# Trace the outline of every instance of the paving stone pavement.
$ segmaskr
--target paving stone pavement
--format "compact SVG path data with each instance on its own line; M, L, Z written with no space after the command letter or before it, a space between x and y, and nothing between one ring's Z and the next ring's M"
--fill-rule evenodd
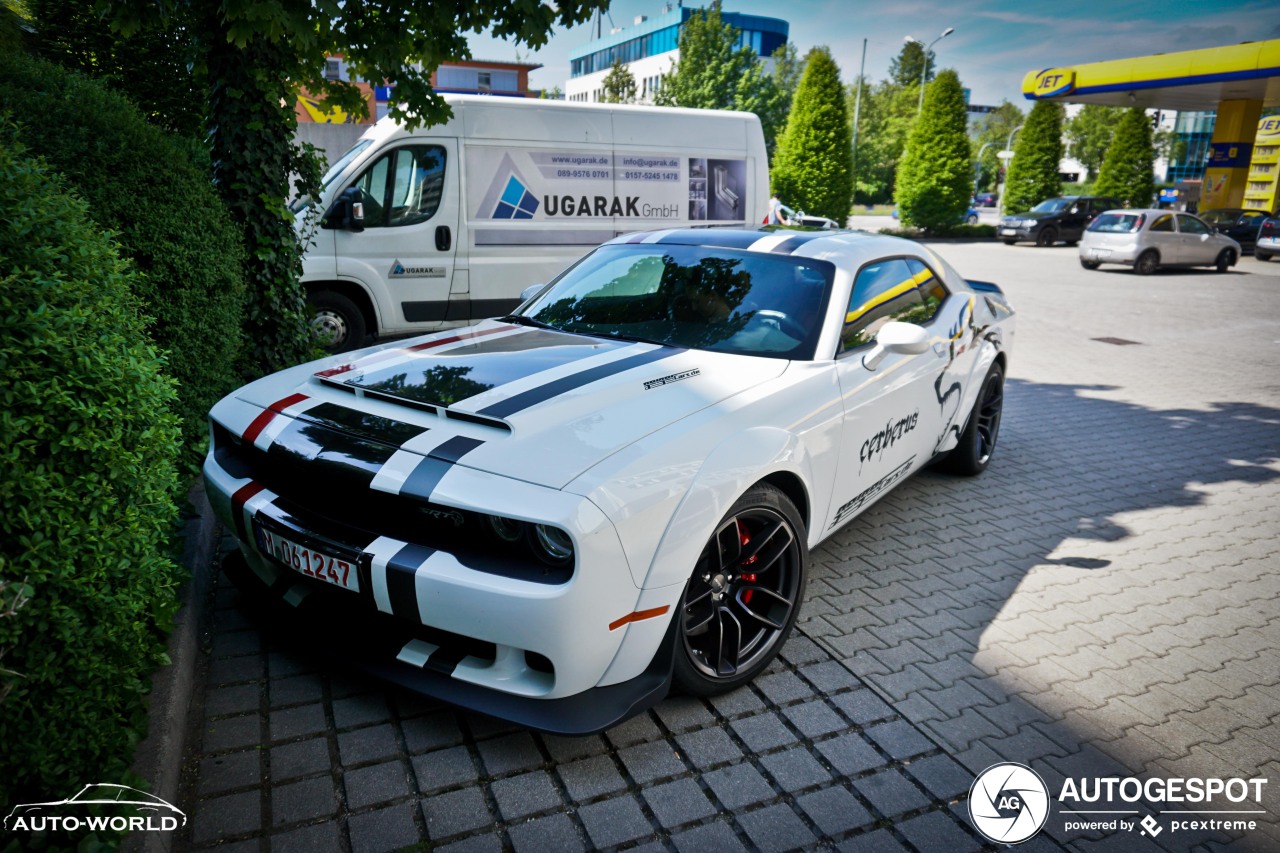
M225 579L219 584L180 804L190 816L179 849L353 851L438 850L973 850L985 845L969 822L966 799L975 774L999 760L1027 763L1056 795L1067 777L1268 777L1253 832L1174 831L1169 823L1250 804L1110 804L1159 819L1161 833L1066 831L1061 803L1025 850L1271 850L1280 848L1280 325L1280 266L1246 258L1232 274L1083 272L1073 250L946 243L936 249L964 274L1004 284L1020 315L999 449L987 474L967 481L924 471L817 549L801 624L778 662L750 687L709 702L679 697L601 735L578 739L543 736L448 708L323 666L321 655L277 646L254 629ZM1137 341L1126 347L1096 341L1100 336Z

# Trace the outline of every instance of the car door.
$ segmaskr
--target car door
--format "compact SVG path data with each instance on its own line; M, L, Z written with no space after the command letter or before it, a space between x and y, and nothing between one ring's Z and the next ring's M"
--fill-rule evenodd
M938 387L948 364L947 353L938 351L946 335L939 308L949 297L940 280L920 258L892 257L865 264L856 274L842 334L836 366L844 407L840 451L828 530L848 521L931 458L946 421L957 418L961 394ZM864 365L864 357L874 348L874 336L885 323L895 321L917 323L930 331L935 344L919 355L889 354L872 369Z
M1216 240L1210 239L1215 232L1198 218L1184 213L1180 213L1176 216L1180 242L1179 245L1181 254L1179 263L1190 265L1213 264L1221 247Z
M1175 265L1181 262L1181 245L1179 235L1175 226L1174 213L1165 213L1157 216L1148 229L1146 236L1147 247L1158 251L1161 265Z
M468 318L447 316L454 269L459 215L458 167L455 139L435 139L394 147L369 165L353 182L364 205L364 227L362 231L342 230L334 235L338 277L360 281L381 292L375 303L389 307L392 315L381 318L383 329L403 328L408 323Z
M1078 241L1081 237L1089 219L1089 210L1088 201L1084 199L1075 199L1061 212L1059 226L1060 237L1065 241L1072 242Z

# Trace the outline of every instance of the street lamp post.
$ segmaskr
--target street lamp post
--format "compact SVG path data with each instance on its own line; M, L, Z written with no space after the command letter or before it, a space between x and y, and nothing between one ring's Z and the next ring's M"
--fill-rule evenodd
M1005 149L996 155L1004 162L1005 172L1005 179L1000 182L997 203L997 210L1002 216L1004 213L1004 199L1008 178L1008 170L1013 154L1012 145L1014 136L1023 129L1024 125L1019 125L1010 132L1007 139Z
M920 91L918 109L918 113L922 111L925 80L929 63L929 52L933 45L942 39L954 32L954 27L948 27L936 38L925 46L923 52ZM924 42L909 35L905 37L904 41L908 43L917 43L923 46Z

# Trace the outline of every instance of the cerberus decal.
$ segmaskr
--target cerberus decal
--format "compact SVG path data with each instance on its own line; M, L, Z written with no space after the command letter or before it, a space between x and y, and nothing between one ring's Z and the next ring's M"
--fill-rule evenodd
M966 331L974 333L967 341L972 342L977 340L976 330L973 320L974 296L969 296L949 331L948 362L934 382L935 395L943 415L942 426L934 447L934 455L939 452L949 436L954 435L958 440L962 426L956 422L963 394L962 383L953 377L944 392L943 387L947 382L949 370L956 358L966 350Z

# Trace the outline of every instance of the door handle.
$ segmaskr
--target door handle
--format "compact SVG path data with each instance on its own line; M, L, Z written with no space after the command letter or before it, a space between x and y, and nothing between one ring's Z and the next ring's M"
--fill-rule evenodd
M435 245L438 251L448 251L451 247L451 229L446 225L439 225L435 231Z

